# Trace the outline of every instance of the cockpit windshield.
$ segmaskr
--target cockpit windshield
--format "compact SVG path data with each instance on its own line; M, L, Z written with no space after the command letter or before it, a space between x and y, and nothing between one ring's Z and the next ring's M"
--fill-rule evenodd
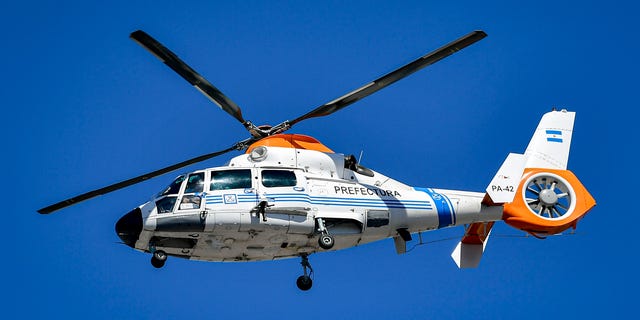
M186 177L185 175L180 175L182 176L177 177L172 183L161 192L157 194L156 198L163 197L161 196L169 195L178 194L183 181L184 181Z

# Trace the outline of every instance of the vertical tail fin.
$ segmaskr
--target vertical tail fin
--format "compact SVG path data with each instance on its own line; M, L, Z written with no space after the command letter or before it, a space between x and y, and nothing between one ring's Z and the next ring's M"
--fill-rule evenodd
M574 123L575 116L575 112L569 112L564 109L560 111L554 111L546 113L542 118L525 152L527 159L525 166L527 168L538 168L566 170L567 166Z
M575 117L575 112L559 111L554 110L543 115L524 155L510 153L487 188L485 198L482 202L482 206L503 206L503 220L509 225L538 237L561 232L571 227L575 228L579 220L597 203L578 179L567 167ZM452 254L452 258L460 268L472 268L477 267L484 251L493 222L475 222L468 226L462 239Z

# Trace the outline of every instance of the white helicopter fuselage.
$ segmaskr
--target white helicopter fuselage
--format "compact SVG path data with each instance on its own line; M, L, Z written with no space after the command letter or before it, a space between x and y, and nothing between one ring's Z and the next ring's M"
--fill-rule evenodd
M196 171L177 177L170 185L147 202L122 216L115 225L115 231L123 243L139 251L152 253L151 264L158 269L163 267L169 255L194 260L217 261L255 261L299 257L304 272L295 283L302 291L311 289L313 273L308 257L311 253L342 249L392 237L397 253L404 253L412 233L468 224L463 235L451 256L460 269L478 267L494 221L503 220L506 224L540 238L576 227L579 220L596 205L595 200L567 166L575 113L556 109L543 115L524 154L510 153L483 193L412 187L359 165L354 157L336 153L311 137L283 133L299 122L332 114L486 37L486 32L476 30L344 95L291 120L284 121L274 126L257 126L243 117L240 107L159 42L143 31L137 30L129 36L173 70L246 128L251 136L225 149L203 155L66 199L38 210L39 214L48 214L67 207L235 150L248 150L245 154L235 157L225 166Z
M322 251L343 249L391 237L396 241L396 248L400 254L411 233L479 222L496 221L502 219L502 207L483 205L483 193L411 187L374 171L364 175L345 167L345 155L329 152L325 146L313 149L270 146L268 137L257 146L252 146L247 153L233 158L226 166L197 171L178 177L171 186L150 201L140 206L144 228L135 242L135 249L147 252L161 250L170 255L194 260L217 261L252 261L291 258ZM317 240L323 232L329 234L336 240L330 249L322 249Z

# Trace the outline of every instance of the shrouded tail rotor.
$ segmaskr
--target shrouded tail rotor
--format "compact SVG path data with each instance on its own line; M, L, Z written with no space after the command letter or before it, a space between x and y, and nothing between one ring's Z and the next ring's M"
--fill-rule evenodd
M576 226L578 221L596 204L595 200L578 179L571 171L542 168L530 168L526 169L513 202L504 204L503 220L511 226L536 235L546 235L559 233Z
M561 219L569 213L573 203L572 199L575 198L575 193L569 184L559 177L543 173L530 178L526 184L525 197L530 210L541 217L549 219Z

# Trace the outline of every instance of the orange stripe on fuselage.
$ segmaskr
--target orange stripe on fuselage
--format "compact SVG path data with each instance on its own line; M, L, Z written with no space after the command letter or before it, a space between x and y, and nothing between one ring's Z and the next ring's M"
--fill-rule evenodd
M246 154L250 153L253 149L259 146L274 147L292 148L318 151L328 153L334 153L333 151L314 138L309 136L296 134L276 134L262 139L254 143L247 149Z

